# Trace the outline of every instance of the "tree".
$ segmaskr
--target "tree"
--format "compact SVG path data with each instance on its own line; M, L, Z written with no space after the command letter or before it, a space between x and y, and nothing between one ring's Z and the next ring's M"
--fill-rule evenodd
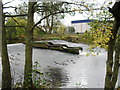
M60 22L56 22L53 27L53 32L56 33L64 34L66 29L66 26Z
M93 11L95 14L94 15L92 14L90 19L94 19L92 20L94 21L88 24L93 28L90 28L90 31L87 32L89 32L91 37L93 38L93 43L92 41L93 45L90 46L93 48L99 46L99 47L104 48L107 50L108 49L108 45L109 37L113 34L111 32L113 24L113 20L111 19L112 15L112 13L111 15L107 9L107 6L111 6L112 3L103 3L105 4L101 6L103 7L98 8L100 9L96 11L95 9L95 12Z
M110 90L114 90L116 83L118 79L119 62L120 58L119 60L120 54L120 38L119 34L120 20L119 21L120 15L120 1L117 2L116 1L114 5L111 10L111 8L109 8L109 11L105 8L107 6L109 6L113 3L111 2L110 1L107 5L104 3L103 7L102 5L101 12L98 14L96 14L96 18L99 20L93 20L95 21L90 24L92 27L90 32L94 39L93 42L95 48L95 46L99 46L105 48L106 48L107 52L108 52L107 54L106 69L105 86L105 90L112 89ZM113 16L114 18L114 20L110 17ZM104 7L104 5L106 5L106 6ZM111 11L111 15L110 13Z
M114 90L116 83L118 79L119 62L120 58L120 38L119 33L120 23L120 19L119 21L120 17L120 1L118 0L117 0L113 6L112 9L110 7L109 11L113 14L114 18L115 18L113 27L112 32L112 36L111 36L109 41L108 44L108 55L107 59L109 60L107 60L106 71L105 86L105 90L109 89L107 88L112 88ZM115 52L115 57L114 54L114 50Z
M59 20L64 18L66 14L75 15L75 12L81 12L85 10L89 11L88 5L87 5L81 1L77 2L69 3L71 2L58 2L56 1L52 2L48 1L50 2L39 2L37 6L36 4L36 12L41 16L41 20L36 24L41 24L41 21L44 21L44 25L42 26L46 29L45 31L49 33L51 33L53 29L54 25L56 22L60 22L61 21Z
M12 82L11 83L12 78L11 77L10 64L7 51L7 47L6 38L6 33L4 25L5 27L5 15L3 14L3 10L2 1L0 1L0 5L1 9L0 7L2 15L2 20L1 18L2 22L2 89L9 88L11 90Z
M2 16L1 19L0 23L1 21L1 28L0 26L2 34L1 36L2 36L1 40L2 38L2 56L1 54L2 60L2 89L5 90L3 89L7 89L11 90L12 86L12 81L11 74L10 65L7 49L6 35L5 24L5 18L8 17L25 16L26 15L6 15L3 13L3 9L6 8L11 8L9 7L3 7L2 2L2 0L0 2L0 11L1 15L0 16ZM7 4L9 3L11 2L7 2Z
M55 15L61 13L69 13L74 11L76 10L68 11L64 11L64 10L53 12L55 13L51 13L43 17L35 24L34 23L34 18L35 6L36 2L34 1L35 2L30 2L30 0L29 0L28 7L27 25L26 34L26 42L25 57L25 62L24 77L24 87L27 88L32 88L33 87L32 78L32 50L33 36L33 31L36 26L42 22L42 20L43 20L53 15Z
M2 48L2 18L3 18L1 14L0 16L0 21L1 19L0 24L0 56L1 58ZM2 6L2 1L0 1L0 13L3 13Z
M26 41L25 56L25 61L24 76L24 87L27 88L32 88L32 83L33 85L32 78L32 50L33 36L33 32L32 28L34 25L34 4L35 6L36 2L30 2L30 0L29 0L28 7L28 11L27 22L26 37Z
M47 33L52 33L54 24L57 22L60 22L60 19L63 19L65 15L63 13L53 14L54 13L58 11L68 11L68 8L66 9L65 10L66 7L70 7L71 6L69 5L65 5L65 3L57 2L41 2L43 3L40 2L37 7L37 9L36 9L38 14L42 17L46 16L50 14L52 15L50 16L45 19L44 20L44 26L42 26L46 29ZM70 10L72 8L69 8L69 9Z
M72 34L73 33L75 33L75 28L71 26L69 27L68 28L68 32Z

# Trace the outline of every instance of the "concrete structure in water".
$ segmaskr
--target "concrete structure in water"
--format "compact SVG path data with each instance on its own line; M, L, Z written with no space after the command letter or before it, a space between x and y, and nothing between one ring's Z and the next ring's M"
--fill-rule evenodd
M86 19L88 20L77 20L71 21L72 28L73 26L75 29L75 33L84 33L85 31L89 31L90 30L90 26L87 24L89 23L93 21L94 20L90 20Z

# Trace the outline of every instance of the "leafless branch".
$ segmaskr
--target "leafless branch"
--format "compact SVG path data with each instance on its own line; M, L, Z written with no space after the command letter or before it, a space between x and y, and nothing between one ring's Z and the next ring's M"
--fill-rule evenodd
M8 4L14 1L15 0L13 0L8 2L4 4L2 5L4 5Z
M16 8L18 7L9 6L7 7L3 7L4 9L9 8Z

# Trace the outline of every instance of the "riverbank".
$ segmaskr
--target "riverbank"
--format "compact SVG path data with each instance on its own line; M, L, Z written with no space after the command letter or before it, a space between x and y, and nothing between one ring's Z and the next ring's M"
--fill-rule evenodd
M92 44L93 38L87 33L83 33L85 34L46 34L39 36L35 36L35 39L33 39L38 41L41 40L64 40L69 42L78 43L91 44Z
M85 33L83 34L43 34L35 36L34 37L34 41L38 41L51 40L64 40L69 42L78 43L91 44L92 44L93 38L88 34L90 33ZM25 42L25 37L23 38L17 39L11 40L13 39L9 39L7 40L8 44L18 43L22 43Z

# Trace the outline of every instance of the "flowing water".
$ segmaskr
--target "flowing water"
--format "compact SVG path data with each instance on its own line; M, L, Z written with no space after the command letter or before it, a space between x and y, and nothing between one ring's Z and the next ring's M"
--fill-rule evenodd
M52 88L53 87L72 88L102 88L104 87L105 71L105 66L107 57L107 54L105 50L100 48L95 48L95 51L89 55L87 54L91 52L89 51L88 50L88 45L84 44L80 44L67 42L62 40L53 40L50 42L57 43L66 44L69 46L79 47L77 46L83 47L83 51L80 51L80 54L78 55L62 52L58 51L43 49L33 48L33 62L37 62L36 61L41 65L41 70L45 71L50 73L49 79L51 79ZM25 56L25 45L20 43L18 44L12 44L8 45L8 51L11 64L12 67L11 68L14 80L14 82L21 82L23 77L24 64ZM0 69L1 71L1 67Z

